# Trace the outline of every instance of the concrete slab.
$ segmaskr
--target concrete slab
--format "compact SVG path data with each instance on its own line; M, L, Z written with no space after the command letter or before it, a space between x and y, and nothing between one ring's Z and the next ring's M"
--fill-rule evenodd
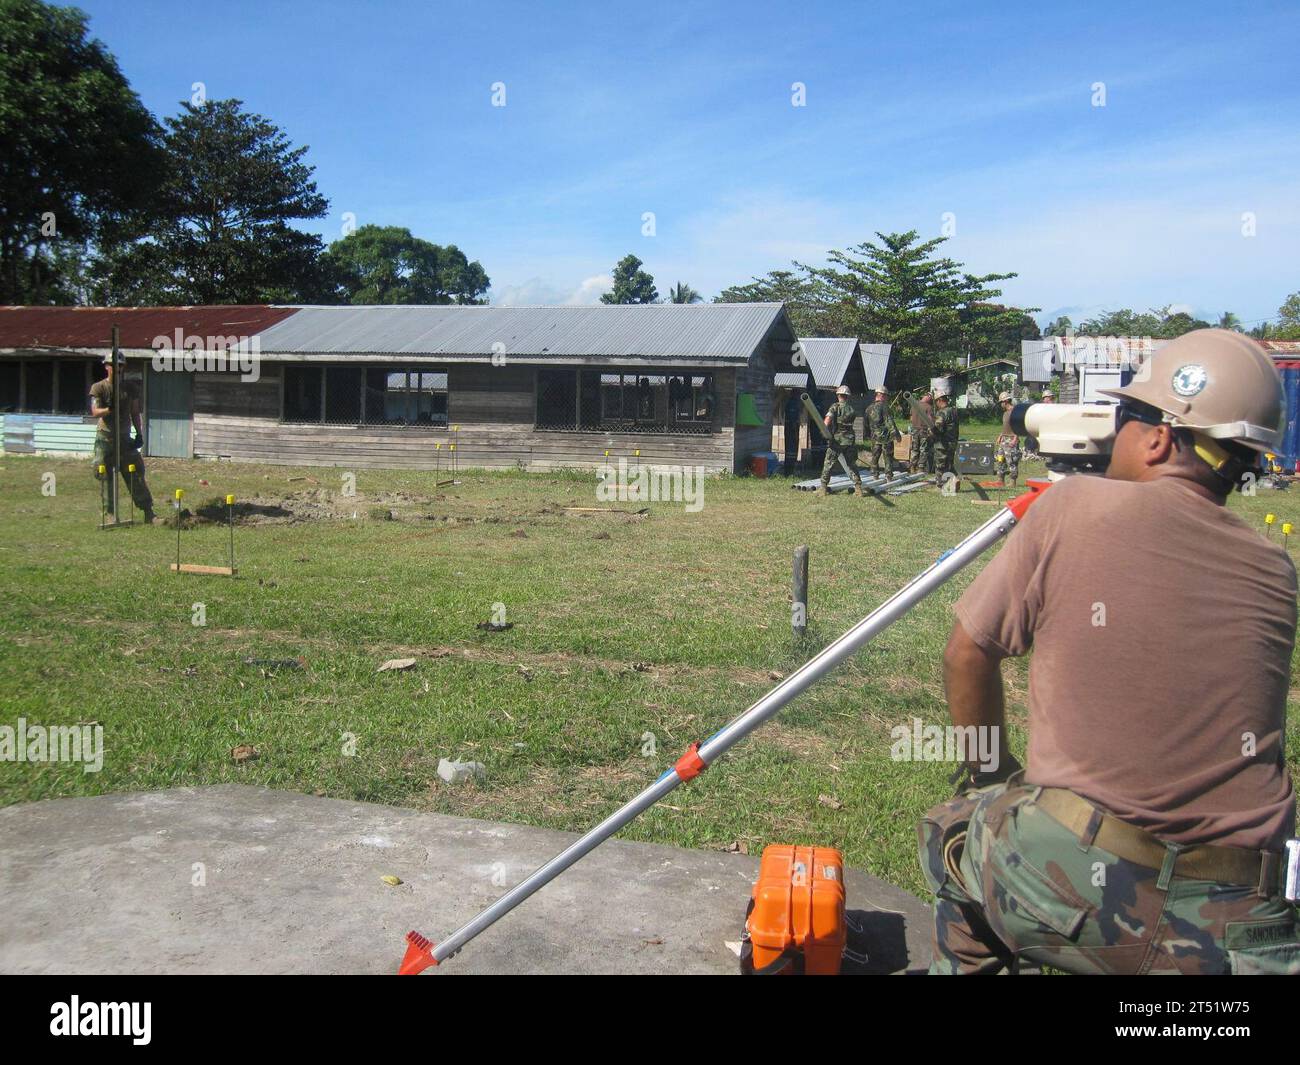
M237 785L55 800L0 809L0 968L7 973L394 973L403 951L405 932L414 927L435 940L449 933L576 838L572 834ZM731 973L738 963L725 943L738 940L758 858L612 840L532 897L436 973ZM848 902L870 932L872 972L923 971L929 960L929 910L918 898L857 870L846 871ZM395 888L380 880L388 874L404 881Z

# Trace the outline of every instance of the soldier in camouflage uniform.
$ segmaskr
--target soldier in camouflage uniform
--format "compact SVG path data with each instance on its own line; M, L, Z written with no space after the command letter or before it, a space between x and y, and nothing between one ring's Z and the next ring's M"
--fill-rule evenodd
M829 482L841 454L847 464L854 484L854 495L860 498L864 495L861 478L856 464L857 452L854 424L857 415L849 401L850 389L842 384L837 390L837 401L827 412L823 420L826 429L827 445L821 478L817 493L821 495L827 495Z
M909 473L934 473L933 424L933 403L931 393L926 392L913 408L910 421Z
M1000 486L1005 486L1009 478L1013 490L1017 485L1021 455L1020 437L1013 431L1010 422L1010 415L1013 408L1013 398L1010 392L1002 392L999 399L1003 412L1002 428L995 444L995 462L997 466Z
M951 406L951 398L946 394L941 394L936 397L936 407L933 433L935 470L942 480L945 474L956 474L955 468L958 444L959 424L957 411Z
M1113 449L1107 476L1066 478L1035 503L960 599L943 662L950 716L964 733L967 789L924 814L919 827L921 868L936 897L932 973L993 973L1025 959L1075 973L1300 973L1300 942L1294 898L1285 895L1287 867L1300 874L1294 791L1285 756L1286 712L1296 631L1296 570L1284 549L1263 539L1223 504L1285 430L1284 390L1269 357L1245 335L1210 328L1185 334L1155 354L1139 379L1104 393L1119 400ZM1030 652L1027 768L999 751L1005 718L1001 660ZM976 729L993 734L972 756Z
M873 476L879 476L883 464L883 471L890 478L893 474L893 444L902 438L889 408L887 391L881 387L875 391L875 400L867 409L864 416L864 435L871 439L871 466Z
M125 362L119 355L116 369L111 354L103 359L108 375L90 388L90 413L99 419L95 440L92 471L97 480L101 479L98 468L103 465L106 470L103 480L111 483L115 476L116 451L113 438L114 420L118 422L122 468L120 472L145 523L154 522L153 500L145 478L145 467L138 442L143 438L139 398L137 388L123 377L119 389L123 409L115 419L112 409L113 395L113 374L124 373ZM135 439L130 435L134 425ZM136 471L129 470L133 464Z

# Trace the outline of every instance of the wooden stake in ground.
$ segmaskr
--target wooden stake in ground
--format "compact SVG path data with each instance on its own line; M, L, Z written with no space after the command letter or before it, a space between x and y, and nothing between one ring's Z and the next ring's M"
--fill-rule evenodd
M792 582L792 629L795 637L805 636L807 623L808 582L809 568L809 547L799 546L794 550Z
M177 532L177 550L176 563L173 569L177 572L181 572L181 501L184 493L182 489L178 488L174 492L173 506L175 511L175 520Z
M229 494L225 497L228 509L229 538L229 555L231 576L235 573L234 533L233 510L235 499L233 494Z
M1271 529L1276 520L1276 516L1272 512L1265 515L1266 535L1266 539L1271 539Z

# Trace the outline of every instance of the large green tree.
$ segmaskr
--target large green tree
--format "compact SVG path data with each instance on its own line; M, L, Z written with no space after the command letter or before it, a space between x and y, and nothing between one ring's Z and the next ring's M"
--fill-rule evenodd
M441 246L414 236L407 228L365 225L332 244L325 254L325 269L337 288L336 295L343 302L358 304L482 304L490 281L479 261L472 262L454 245Z
M854 336L870 342L894 344L888 383L895 387L914 387L969 353L977 357L1019 355L1019 339L1038 337L1038 328L1029 314L1037 308L1014 308L991 302L1002 293L990 283L1017 276L1013 274L971 275L955 260L935 254L947 238L922 241L914 230L906 233L876 234L878 242L868 241L848 249L829 252L827 266L818 267L795 263L794 270L776 270L747 284L724 288L717 302L784 302L798 336Z
M262 116L244 111L240 100L228 99L195 104L184 102L179 116L167 119L164 141L166 160L156 203L137 218L132 240L108 250L98 272L99 290L105 302L176 303L201 304L312 300L321 298L325 284L321 269L322 239L295 228L293 221L323 217L329 206L312 179L313 168L304 161L307 146L293 147L284 133Z
M159 129L102 43L87 37L87 16L76 8L56 7L33 0L0 0L0 191L0 303L68 302L76 298L78 282L64 271L82 258L84 246L101 238L119 219L149 203L158 175Z
M806 273L787 270L775 270L760 278L754 278L750 283L727 287L714 300L720 303L778 302L784 304L796 334L802 337L830 335L823 328L823 310L818 300L817 287Z
M1192 316L1186 312L1173 312L1170 305L1141 312L1125 309L1102 313L1083 322L1077 329L1078 335L1091 336L1146 336L1158 338L1173 338L1195 329L1208 328L1210 323Z
M659 298L652 275L641 269L643 262L633 254L628 254L617 263L613 272L614 285L612 291L601 296L601 301L606 304L648 304L657 302Z
M991 302L1002 293L993 283L1015 277L1014 273L972 275L957 261L937 253L947 238L922 239L915 230L904 233L876 233L877 241L868 241L843 251L830 251L826 267L803 267L817 287L824 325L838 334L894 344L888 383L912 388L967 354L982 356L1007 354L1016 339L1035 327L1026 317L1038 308L1014 308Z

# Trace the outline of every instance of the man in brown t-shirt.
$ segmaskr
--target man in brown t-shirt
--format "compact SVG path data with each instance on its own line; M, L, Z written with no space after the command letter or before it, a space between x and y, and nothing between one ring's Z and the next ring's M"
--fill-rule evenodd
M1295 797L1285 761L1285 713L1296 624L1296 572L1288 556L1224 508L1225 496L1281 431L1281 385L1266 355L1240 334L1203 329L1162 348L1136 383L1118 391L1118 431L1107 479L1075 476L1050 488L962 597L945 657L945 682L953 724L1002 731L1004 707L1000 661L1031 651L1027 763L1022 778L1014 758L1003 757L1000 771L972 774L972 789L922 820L922 862L936 896L935 972L988 972L1026 957L1078 972L1300 972L1294 911L1280 895L1286 840L1295 830Z

